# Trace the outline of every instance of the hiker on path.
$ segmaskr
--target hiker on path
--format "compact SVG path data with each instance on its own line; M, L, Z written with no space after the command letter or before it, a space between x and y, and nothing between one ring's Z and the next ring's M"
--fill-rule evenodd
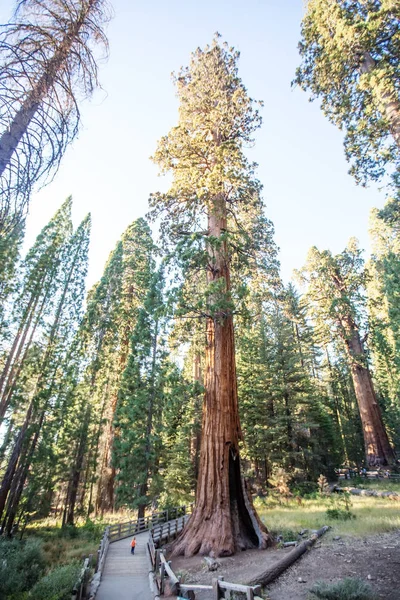
M131 554L134 554L136 544L136 540L134 536L131 542Z

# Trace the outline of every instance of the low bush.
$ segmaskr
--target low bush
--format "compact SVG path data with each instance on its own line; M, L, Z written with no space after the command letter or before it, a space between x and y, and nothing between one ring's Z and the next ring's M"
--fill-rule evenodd
M300 482L296 482L291 489L293 494L296 496L308 497L310 495L315 495L318 490L318 484L312 481L302 481Z
M360 579L352 578L348 578L334 583L318 582L312 587L310 591L312 595L311 598L317 598L321 600L373 600L372 590L369 585Z
M0 598L4 599L13 598L23 598L23 593L28 590L36 583L43 573L45 568L45 563L41 540L35 539L31 539L24 542L17 540L9 540L4 538L0 538Z
M28 598L34 600L71 600L72 591L74 586L78 579L81 568L81 564L77 562L71 564L58 567L49 572L46 576L40 579L32 589L29 594Z
M352 507L352 503L348 492L344 492L330 496L331 508L326 511L326 515L329 519L342 520L344 521L349 520L356 518L350 509Z
M326 515L328 519L339 520L344 520L342 521L350 520L356 518L354 514L347 510L345 510L338 508L332 508L334 509L329 509L326 511Z

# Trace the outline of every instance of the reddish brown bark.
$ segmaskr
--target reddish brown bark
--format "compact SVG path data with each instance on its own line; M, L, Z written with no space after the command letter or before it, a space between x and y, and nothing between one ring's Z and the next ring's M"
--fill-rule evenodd
M351 319L347 319L347 324L351 331L351 335L345 341L348 356L350 360L350 364L353 382L361 419L364 438L366 460L368 465L373 466L392 464L396 458L391 447L383 421L381 411L376 396L370 372L366 360L364 348L358 331Z
M192 458L194 474L197 483L199 472L200 451L201 445L201 432L200 413L201 407L200 402L200 398L196 398L195 405L195 410L192 434L190 441L190 454ZM193 360L193 380L203 386L203 378L201 368L200 352L196 351Z
M229 261L226 242L214 243L227 228L225 199L222 194L215 198L209 210L208 223L208 233L213 241L208 245L209 263L207 274L209 284L221 283L222 278L225 291L225 298L216 295L212 301L223 305L220 313L207 317L206 332L206 347L204 380L205 392L203 407L202 437L195 507L187 526L174 544L173 553L188 556L198 553L216 556L226 556L247 548L266 547L271 538L257 516L241 475L239 451L239 442L242 437L238 407L233 318L229 305L230 295Z

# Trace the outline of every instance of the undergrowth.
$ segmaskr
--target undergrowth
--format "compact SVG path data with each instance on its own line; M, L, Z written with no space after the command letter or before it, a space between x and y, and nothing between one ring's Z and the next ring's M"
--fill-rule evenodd
M352 578L348 578L334 583L316 582L310 591L311 593L310 600L314 600L317 598L321 600L373 600L372 590L369 585L360 579Z
M298 532L303 529L314 530L319 529L324 525L328 524L326 512L331 506L328 498L303 499L300 506L295 499L281 504L277 500L268 498L262 501L258 499L255 502L258 512L266 526L284 536L284 541L292 541L285 536L289 536L294 532ZM327 536L352 536L359 537L392 531L400 528L400 502L389 498L383 498L359 496L353 496L351 512L355 515L356 519L350 519L345 521L335 520L329 522L333 530Z

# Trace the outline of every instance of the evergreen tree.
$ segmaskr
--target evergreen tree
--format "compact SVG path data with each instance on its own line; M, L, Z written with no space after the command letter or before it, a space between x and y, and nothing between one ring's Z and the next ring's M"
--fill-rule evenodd
M238 367L240 403L246 442L246 455L252 463L258 483L263 487L267 484L273 470L282 467L294 480L314 479L319 470L331 472L336 461L331 449L335 435L329 407L321 384L314 376L314 341L309 327L303 319L305 315L300 311L299 300L291 285L283 294L264 305L259 319L240 332L238 348L239 356Z
M400 278L400 238L398 234L398 221L394 216L399 203L395 200L389 200L383 211L372 210L370 233L372 240L372 255L369 265L371 276L368 286L368 304L371 327L370 341L374 371L374 376L386 415L386 422L397 447L400 442L400 409L398 401L400 390L400 317L399 300Z
M369 179L376 180L382 177L388 167L396 170L399 177L400 115L399 91L400 87L400 57L399 24L400 10L397 2L383 2L375 0L308 0L306 15L303 20L299 48L303 63L297 70L295 82L312 94L312 99L321 99L322 110L329 120L345 131L345 150L347 159L351 162L351 172L358 182L365 184Z
M47 317L54 307L56 291L59 281L63 253L62 249L67 242L72 230L71 215L72 198L68 198L41 232L26 257L22 265L23 278L21 285L21 290L16 299L10 319L14 334L12 342L5 351L0 378L0 420L3 419L11 400L12 395L32 343L39 338L41 330L45 323Z
M308 285L307 295L310 301L313 316L318 320L324 322L330 326L332 334L343 342L351 371L364 434L365 456L368 463L373 466L377 464L391 464L395 459L382 418L381 411L375 392L368 364L368 359L361 334L365 300L364 293L367 275L356 241L352 239L342 254L334 256L328 251L319 252L315 247L310 250L306 264L302 272L302 278Z
M73 523L77 504L80 512L102 512L114 509L115 469L111 461L114 432L113 422L122 375L128 360L131 334L136 324L139 312L147 293L154 267L154 248L149 227L144 219L138 219L129 226L111 254L101 279L88 294L87 309L79 331L80 365L74 389L71 393L71 408L62 430L60 443L62 448L59 476L58 494L64 507L64 522Z
M111 377L105 377L104 381L108 383L107 404L105 408L104 418L109 422L103 430L99 442L100 468L97 473L99 479L96 502L97 510L103 511L114 508L115 469L112 463L112 451L114 432L113 422L122 376L127 364L131 342L131 337L137 322L139 311L147 295L155 266L154 258L156 249L152 240L151 231L149 226L145 219L140 218L132 223L124 233L121 239L122 257L120 287L120 296L118 302L111 308L114 312L113 321L115 336L115 346L108 345L104 348L106 359L107 369L111 369Z
M184 278L178 294L179 315L204 317L206 321L205 388L201 451L195 510L186 529L175 545L174 552L189 555L199 553L231 554L240 549L267 545L269 537L255 513L242 480L239 457L239 441L242 437L238 409L233 320L233 313L241 309L246 298L247 277L259 270L265 277L275 258L275 250L271 242L272 227L262 214L263 207L260 198L260 185L254 176L254 166L247 161L243 148L260 124L260 117L237 73L238 52L220 43L216 37L211 46L193 52L189 68L182 68L175 80L180 103L178 124L159 143L154 159L164 173L171 172L174 180L167 194L155 194L150 198L154 216L163 216L161 228L166 251L174 254L175 274ZM197 286L201 272L206 290L199 294Z
M10 235L0 237L0 352L2 351L4 342L10 335L8 319L12 300L18 289L17 276L16 278L17 266L19 259L20 247L22 243L24 235L24 225L20 223L19 227L15 227Z
M80 320L84 295L84 284L87 268L87 258L90 228L90 217L88 216L81 224L62 249L61 258L60 278L56 296L55 312L47 322L41 345L41 352L37 363L36 378L33 390L27 397L28 405L24 421L17 435L9 457L0 490L0 518L5 508L5 515L2 527L10 534L30 467L48 417L52 412L52 400L57 391L58 380Z
M155 273L142 309L140 309L136 326L131 338L131 352L122 379L115 416L116 435L114 442L113 463L118 471L117 479L118 483L117 490L118 502L138 509L138 518L143 517L151 495L149 487L157 485L157 464L160 458L161 434L159 430L166 374L165 369L166 355L162 340L164 326L163 321L163 300L162 295L163 281L160 273Z

